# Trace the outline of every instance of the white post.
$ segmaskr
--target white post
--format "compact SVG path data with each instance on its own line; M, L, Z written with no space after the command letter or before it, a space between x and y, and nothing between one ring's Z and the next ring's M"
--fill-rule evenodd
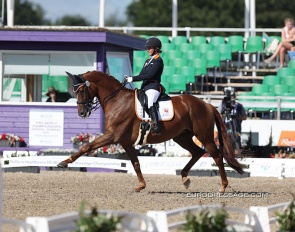
M256 0L250 0L250 21L251 35L254 36L256 35L256 32L254 31L256 28L256 9L255 4L256 6Z
M173 1L172 5L173 3L172 8L172 29L173 27L172 33L172 37L173 37L177 36L177 32L176 28L178 27L177 23L178 19L178 4L177 0L171 0Z
M100 9L99 13L100 11L99 16L99 27L103 28L105 25L104 26L104 21L105 5L105 0L100 0Z
M36 232L40 231L45 232L49 232L50 230L48 220L46 217L27 217L25 222L33 227L33 229L28 231L28 230L23 231L21 228L20 232L32 232L36 231Z
M9 27L13 27L14 25L14 0L7 0L7 26Z
M4 26L4 16L5 18L4 13L5 15L4 10L4 6L5 0L2 0L2 6L1 19L1 25L0 26Z
M245 0L244 16L244 24L245 24L244 26L246 30L248 30L250 27L250 13L249 15L250 7L250 0ZM245 38L248 38L249 34L249 33L250 32L246 31L244 35Z
M168 223L167 214L165 211L148 211L147 214L147 216L152 218L155 222L156 225L159 232L167 232L169 231L168 227Z
M255 222L254 231L257 231L270 232L269 217L269 215L268 208L266 207L252 206L248 209L251 211L255 213L257 217ZM246 221L247 223L247 218Z

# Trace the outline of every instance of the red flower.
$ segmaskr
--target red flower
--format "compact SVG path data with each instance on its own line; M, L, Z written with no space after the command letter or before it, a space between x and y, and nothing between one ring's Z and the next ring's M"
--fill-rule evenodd
M82 141L83 141L83 136L81 135L79 135L79 140Z
M6 138L6 134L2 134L1 136L1 140L5 140Z
M102 148L103 152L106 153L108 149L108 147L106 146Z
M21 137L19 137L19 141L22 142L24 142L24 139Z

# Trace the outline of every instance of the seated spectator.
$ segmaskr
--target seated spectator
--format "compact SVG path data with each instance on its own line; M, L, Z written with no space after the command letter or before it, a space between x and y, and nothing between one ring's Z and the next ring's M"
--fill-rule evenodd
M48 100L47 98L46 102L67 102L71 97L69 93L61 93L52 86L48 88L48 93L47 91L46 96L48 96Z
M295 32L294 23L293 19L289 18L286 18L285 21L285 27L282 29L281 34L281 38L282 40L278 45L275 51L272 56L265 60L265 63L269 64L273 60L275 59L278 54L279 54L280 58L280 68L284 66L284 61L287 51L294 51L295 49L294 44L295 46Z

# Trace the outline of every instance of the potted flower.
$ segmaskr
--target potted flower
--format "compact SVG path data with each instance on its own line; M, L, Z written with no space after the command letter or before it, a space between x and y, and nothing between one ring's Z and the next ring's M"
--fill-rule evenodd
M80 148L80 147L89 143L93 141L96 137L90 133L80 133L75 136L71 137L71 141L73 144L75 149L76 148Z
M108 158L125 159L129 159L129 158L122 146L119 144L110 144L112 145L102 147L95 150L91 155L92 156L97 157Z
M99 148L92 152L88 154L85 155L87 156L98 157L109 158L128 159L130 159L129 158L122 146L119 144L113 144ZM89 133L81 133L71 138L71 142L73 143L76 148L80 148L85 145L91 142L104 134L101 133L95 136Z
M0 139L0 146L5 147L25 147L26 145L24 139L22 137L12 134L8 134L2 133Z

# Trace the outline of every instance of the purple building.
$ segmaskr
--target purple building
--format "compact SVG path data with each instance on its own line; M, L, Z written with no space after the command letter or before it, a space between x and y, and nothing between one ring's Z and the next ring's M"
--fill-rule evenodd
M53 86L61 92L69 92L72 96L72 81L66 76L65 71L75 74L79 74L94 70L106 72L121 81L124 75L132 75L132 66L133 50L139 50L144 49L145 39L120 33L111 32L104 29L78 30L64 30L8 29L1 29L0 34L0 60L1 64L0 93L0 134L13 134L23 137L29 149L37 150L47 148L73 148L70 138L80 133L90 133L94 134L104 132L104 118L101 108L94 112L86 121L78 117L76 103L74 99L64 103L46 103L47 96L45 95L49 86Z

